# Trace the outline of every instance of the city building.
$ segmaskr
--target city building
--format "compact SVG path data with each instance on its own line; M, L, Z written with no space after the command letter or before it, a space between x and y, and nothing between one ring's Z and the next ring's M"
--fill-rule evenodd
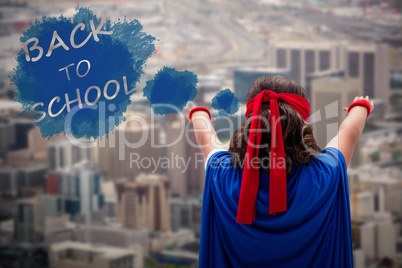
M154 174L146 174L140 173L133 183L125 179L123 179L116 181L116 190L118 202L117 217L124 227L139 228L144 228L150 231L155 231L166 232L170 231L170 195L169 182L166 176Z
M0 199L9 199L16 198L18 195L18 171L16 168L8 167L0 167Z
M14 237L14 219L10 218L12 219L6 220L2 220L0 226L0 247L4 248L13 243Z
M175 155L179 157L187 157L187 146L191 146L187 142L185 134L185 122L182 124L180 119L171 122L167 122L165 130L166 130L166 147L167 156L171 159L170 155ZM187 196L187 181L188 177L187 172L182 166L173 165L166 169L168 178L171 178L170 183L170 189L172 196L178 196L182 197Z
M105 202L103 210L104 210L104 216L108 218L109 221L112 221L116 219L117 199L116 193L115 190L115 185L114 181L108 180L104 180L101 185L102 192L104 195Z
M251 85L257 77L266 76L274 76L278 75L286 77L291 77L291 73L289 72L289 68L285 67L277 66L272 66L272 68L264 68L260 67L250 68L246 67L237 69L235 69L233 74L234 80L234 91L236 96L242 103L246 103L246 99L248 91Z
M46 177L46 193L48 194L57 195L61 192L59 190L60 188L60 184L59 186L60 179L58 175L51 174L47 174Z
M333 77L345 77L345 72L341 70L323 70L325 71L320 71L314 72L307 74L304 88L306 91L310 100L311 100L311 91L312 83L315 79Z
M28 147L28 135L30 131L30 130L34 128L34 123L32 119L22 118L13 118L12 122L13 122L15 129L15 142L13 146L12 147L13 150L27 149Z
M0 118L4 119L3 120L8 117L17 112L20 112L22 107L23 106L19 103L12 100L2 99L0 99ZM0 78L4 78L3 79L8 76L8 74L6 75L2 74L1 76L0 74ZM4 120L7 121L9 120Z
M22 167L18 168L19 175L18 178L18 187L22 188L23 187L44 187L45 185L45 175L47 170L45 164L37 164L32 166Z
M17 198L24 198L31 197L38 193L42 193L45 185L45 180L46 166L42 164L37 164L39 165L35 165L24 167L20 167L0 166L0 201L11 201Z
M187 119L182 123L180 119L171 122L167 122L165 127L166 135L166 147L167 159L172 162L166 170L167 175L170 179L170 190L173 197L184 197L198 194L202 192L204 183L205 173L203 155L196 142L194 131L191 124L186 129Z
M374 212L379 213L383 213L387 212L400 217L402 214L402 179L402 172L400 168L401 164L401 161L391 161L393 162L378 163L374 163L354 168L349 169L348 172L349 183L353 186L366 191L370 191L374 196L374 199L370 198L366 200L374 200Z
M196 232L200 232L201 218L202 196L195 196L197 197L179 198L172 198L170 203L171 205L171 225L172 231L176 232L181 229L190 229Z
M388 103L390 91L389 74L390 69L389 62L389 49L386 44L364 43L365 44L339 41L321 41L319 40L305 41L294 40L290 41L282 41L272 40L269 45L269 66L276 68L286 68L290 70L291 77L298 82L304 87L307 85L307 76L312 73L329 70L336 71L340 70L345 72L346 77L356 78L361 82L359 91L364 96L368 95L371 98L380 99Z
M312 42L303 42L299 40L285 41L272 40L268 46L268 62L269 66L276 68L281 68L290 70L290 76L304 87L306 84L306 75L313 73L328 70L330 69L335 70L341 69L343 65L343 59L341 56L341 46L335 42L320 42L316 41Z
M376 204L378 204L378 196L374 193L370 191L362 190L361 190L357 192L357 202L356 206L353 202L356 202L353 198L353 192L351 198L352 202L351 201L352 206L350 207L351 215L356 215L359 220L369 220L374 218L375 217L375 213L378 212L378 208L376 208ZM355 209L357 209L356 213Z
M30 130L34 127L33 120L24 118L15 118L7 119L5 117L1 117L0 120L0 158L5 157L7 152L11 150L17 150L28 149L28 134ZM7 102L0 101L0 105L5 104L7 108ZM10 118L10 116L6 117Z
M107 194L109 195L105 195L105 203L104 208L105 216L111 218L115 218L117 217L116 210L117 204L117 200L116 195L112 194L114 195Z
M101 172L109 175L111 179L115 180L121 178L128 178L132 182L139 172L156 173L161 173L161 166L155 166L152 160L157 161L161 156L160 141L160 129L159 125L152 122L150 116L140 113L129 111L126 116L127 120L116 128L115 132L109 134L107 138L104 138L99 141L99 162L98 166Z
M72 168L75 164L80 162L86 159L92 167L97 162L96 157L97 152L96 148L86 148L77 146L72 144L69 140L65 139L60 140L56 140L52 142L47 145L47 156L48 168L49 172L52 172L65 169Z
M14 220L14 237L18 242L39 243L44 241L44 233L47 231L65 224L68 220L68 216L64 212L64 203L61 197L57 196L39 195L29 199L18 200L16 216Z
M143 268L143 257L141 247L133 248L122 248L100 245L67 241L65 242L57 243L50 246L49 261L51 267L58 268L74 268L78 267L97 268Z
M66 136L61 134L57 135L53 135L52 137L46 138L42 137L39 127L36 126L28 131L28 148L30 152L35 160L40 161L46 163L47 159L48 145L54 141L66 139Z
M189 267L198 267L199 254L194 253L192 252L181 250L162 250L156 254L155 259L159 261L161 263L177 265L183 265Z
M63 242L68 241L76 241L78 236L82 237L81 233L77 231L77 227L76 226L73 222L69 221L65 224L49 230L45 230L44 235L44 241L45 245L51 245L51 244Z
M362 249L354 249L353 252L353 266L356 268L366 268L365 261L365 257L364 253Z
M118 225L83 225L79 226L76 230L76 237L75 241L96 244L102 244L115 247L124 248L134 248L139 245L142 249L143 255L148 257L149 251L149 243L148 230L144 229L125 228Z
M354 244L360 248L364 254L364 259L366 263L375 263L379 261L383 262L389 260L401 263L402 259L401 245L402 237L400 232L401 228L400 221L402 213L402 180L401 162L395 161L388 161L388 162L368 164L360 167L348 169L348 176L349 180L352 227L354 235Z
M361 163L362 165L376 162L377 163L393 161L402 160L402 130L390 129L378 129L369 132L363 133L360 139L361 143Z
M365 223L360 227L361 231L361 247L364 253L366 258L370 261L378 260L385 258L394 259L396 254L397 236L397 231L396 224L391 221L393 220L380 220L376 221L372 221Z
M0 118L0 158L5 158L5 157L7 153L15 143L15 127L13 123L9 120L8 119Z
M193 101L196 105L200 106L201 105L211 105L211 99L213 98L208 98L210 94L215 94L221 90L224 83L222 76L214 75L209 75L207 76L203 75L199 75L198 78L199 81L197 85L197 94Z
M30 151L29 149L21 149L17 150L9 151L6 156L6 161L5 161L8 166L19 167L24 167L40 163L39 161L34 161L34 159L33 155Z
M319 147L324 148L331 139L337 135L339 127L348 114L341 109L344 107L348 107L356 96L361 95L360 88L360 81L357 79L337 77L325 77L312 80L311 89L311 99L310 103L311 107L311 113L309 122L312 124L314 136ZM352 159L351 166L357 166L359 163L359 144L357 144Z
M75 217L78 217L87 223L91 222L91 215L101 209L104 205L104 196L101 191L101 186L102 178L99 172L92 168L87 161L83 161L83 162L75 164L72 168L58 171L58 172L49 176L48 175L47 188L52 194L57 193L65 199L65 208L67 213Z
M363 44L351 44L347 45L345 50L347 62L346 63L345 70L348 76L354 78L358 78L362 84L362 95L381 100L388 104L389 103L390 89L390 77L389 54L389 49L387 44L369 44L365 43Z
M142 229L125 228L118 224L111 223L106 225L90 224L83 225L69 222L63 226L59 226L58 228L54 228L45 232L45 242L49 245L61 242L69 241L102 245L110 246L120 248L135 248L139 245L142 249L143 254L146 258L149 254L149 250L150 244L148 230Z

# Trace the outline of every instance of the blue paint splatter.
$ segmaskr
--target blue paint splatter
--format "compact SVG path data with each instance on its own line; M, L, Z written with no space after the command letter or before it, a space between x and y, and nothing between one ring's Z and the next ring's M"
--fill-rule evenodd
M155 114L166 115L172 113L178 113L185 107L188 102L193 100L197 93L196 86L198 82L197 76L193 73L189 71L177 71L174 69L165 66L163 69L158 71L153 80L147 81L142 94L147 97L150 102L150 106L153 110Z
M220 116L226 116L235 114L240 108L241 103L240 102L233 92L228 89L226 89L219 92L215 96L212 100L212 107L217 110Z
M96 30L102 21L87 8L76 8L77 12L71 19L61 16L57 18L43 16L41 21L36 21L23 35L20 39L22 43L35 36L39 41L38 46L43 47L43 56L36 62L26 60L23 48L16 57L18 64L11 79L12 83L16 85L16 100L22 104L24 112L32 110L34 103L43 102L44 106L37 106L34 110L46 112L45 118L35 124L41 129L43 138L61 133L72 134L78 138L82 137L95 138L114 130L115 126L125 120L123 114L131 102L130 95L135 93L133 89L143 73L143 66L155 50L154 37L145 33L141 24L138 20L120 20L113 23L107 18L101 31L113 31L112 35L98 34L98 43L92 34L87 43L80 48L73 48L70 42L70 35L75 26L83 22L85 29L79 28L76 32L74 40L77 45L84 41L91 32L90 20L92 20ZM78 88L83 107L77 110L78 102L71 103L71 113L65 108L57 117L50 117L48 109L49 104L54 97L59 96L60 100L53 103L52 112L56 113L66 104L65 93L71 101L77 98L76 88ZM98 102L91 106L86 105L85 96L87 89L94 86L99 87L101 94ZM70 50L66 50L62 47L55 48L49 58L46 56L53 34L55 30ZM81 60L87 60L90 64L90 69L87 75L81 78L76 74L76 67ZM109 97L117 91L117 83L121 88L114 99L108 99L104 93L104 87L111 79L118 82L111 82L106 92ZM97 97L98 92L95 87L88 91L87 99L92 103ZM66 71L58 71L71 63L75 64L69 70L70 82L67 78ZM79 70L81 75L87 71L87 63L81 63ZM73 115L71 125L65 125L67 115ZM38 50L29 51L31 59L38 55ZM123 76L126 76L128 95L125 91ZM42 114L36 114L35 119L41 118ZM33 42L28 44L28 48L32 48ZM104 111L99 107L105 107ZM76 114L70 114L76 110ZM55 44L60 43L56 40Z

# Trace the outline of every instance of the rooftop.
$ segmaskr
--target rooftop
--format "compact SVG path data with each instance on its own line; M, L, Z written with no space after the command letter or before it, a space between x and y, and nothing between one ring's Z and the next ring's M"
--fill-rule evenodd
M96 254L102 255L103 258L107 258L110 259L122 257L135 254L135 251L132 249L127 249L108 246L96 244L82 243L78 242L66 241L64 242L52 244L51 249L53 251L59 251L71 249L75 250L90 251L93 253L98 253Z

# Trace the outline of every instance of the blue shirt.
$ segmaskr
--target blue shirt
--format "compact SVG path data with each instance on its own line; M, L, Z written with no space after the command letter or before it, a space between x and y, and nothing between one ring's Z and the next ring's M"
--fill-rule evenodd
M279 213L275 216L268 214L269 186L269 174L260 174L260 180L258 194L256 202L256 219L251 225L236 223L237 207L239 199L242 176L242 169L235 169L232 164L230 151L215 151L207 160L205 185L203 197L201 227L199 267L292 267L340 267L344 268L353 267L351 225L349 197L345 159L338 149L330 147L325 149L307 164L293 165L291 173L287 180L287 211Z

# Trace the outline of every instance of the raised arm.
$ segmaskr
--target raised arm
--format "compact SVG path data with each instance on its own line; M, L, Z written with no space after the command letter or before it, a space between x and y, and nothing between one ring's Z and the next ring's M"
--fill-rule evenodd
M367 114L367 108L363 106L354 106L350 111L348 115L342 123L339 128L338 134L328 143L326 147L334 147L338 149L342 153L346 161L346 165L348 168L355 146L360 138L365 125ZM366 98L362 97L356 97L353 101L360 100L365 100L369 101L368 95ZM371 101L371 112L374 108L373 100ZM347 111L346 106L342 110Z
M208 114L206 111L196 111L192 113L191 118L197 143L202 151L204 159L205 160L210 152L215 149L221 148L224 149L225 147L221 142L218 137L212 124Z

